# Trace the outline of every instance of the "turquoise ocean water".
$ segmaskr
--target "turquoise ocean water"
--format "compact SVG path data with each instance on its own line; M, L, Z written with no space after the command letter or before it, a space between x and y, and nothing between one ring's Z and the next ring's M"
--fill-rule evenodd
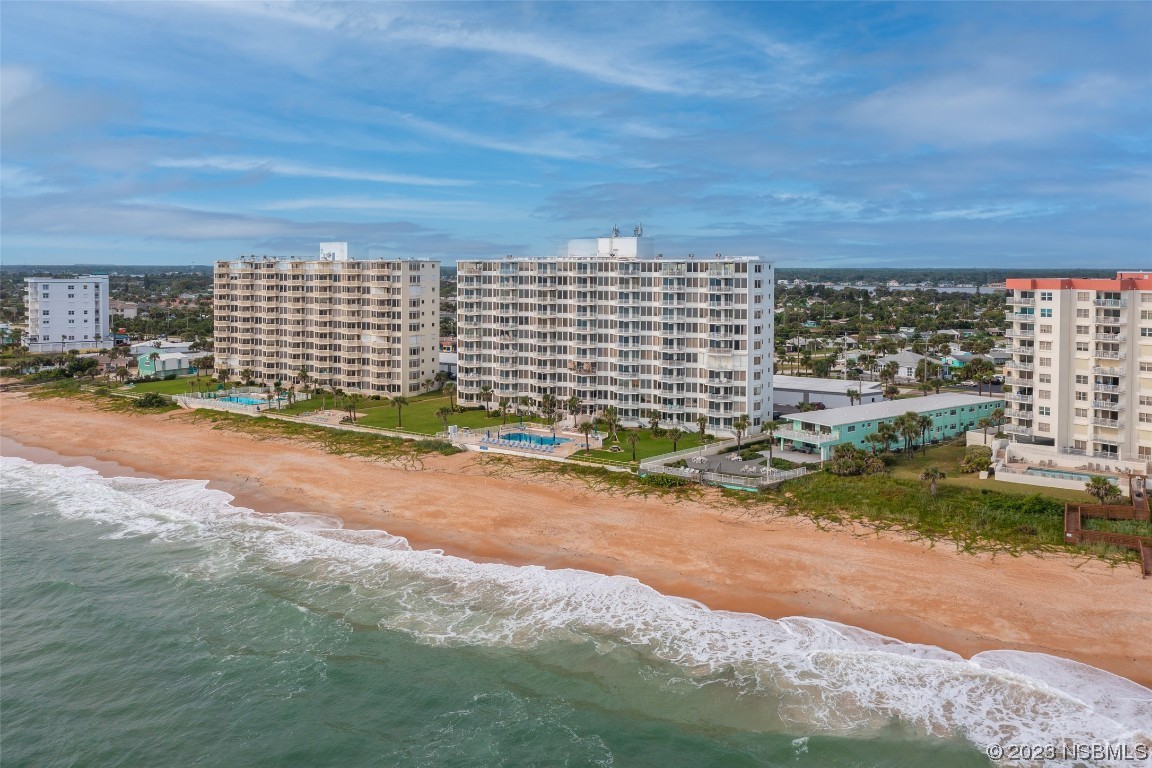
M1035 654L996 651L967 661L938 648L910 645L842 625L800 618L777 621L716 611L662 595L630 579L579 572L473 563L432 552L415 552L387 533L342 531L335 520L309 515L269 516L234 506L227 494L206 490L204 482L103 478L89 470L4 458L0 554L0 758L5 766L770 766L986 766L985 748L993 743L1150 740L1152 691L1090 667Z

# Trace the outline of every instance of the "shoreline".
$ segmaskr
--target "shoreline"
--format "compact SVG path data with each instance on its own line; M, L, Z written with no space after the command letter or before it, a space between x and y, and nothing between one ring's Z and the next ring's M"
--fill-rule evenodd
M380 529L407 539L413 549L431 549L475 561L576 569L632 577L664 594L692 599L714 610L751 613L773 618L804 616L843 623L909 642L939 646L968 658L981 651L1007 649L1046 653L1090 664L1148 686L1152 685L1152 652L1143 640L1152 630L1152 585L1127 569L1061 555L1019 557L959 554L887 533L821 530L804 518L739 516L740 508L599 493L577 483L516 473L494 476L476 465L476 453L427 457L421 470L333 455L297 442L268 441L188 423L179 414L143 415L105 412L72 400L35 401L19 394L3 393L0 453L38 462L90 467L104 475L207 480L208 487L232 494L236 504L263 512L297 511L339 517L350 529Z

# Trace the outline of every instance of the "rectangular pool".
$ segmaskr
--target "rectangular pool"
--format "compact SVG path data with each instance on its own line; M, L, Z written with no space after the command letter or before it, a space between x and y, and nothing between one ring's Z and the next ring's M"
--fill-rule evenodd
M1067 480L1088 482L1093 475L1085 473L1036 468L1032 467L1025 470L1026 473L1041 476ZM1115 485L1119 486L1119 480L1115 477L1104 475L1108 481Z
M537 446L549 446L562 444L572 442L570 438L534 435L526 432L513 432L500 435L500 439L524 443Z

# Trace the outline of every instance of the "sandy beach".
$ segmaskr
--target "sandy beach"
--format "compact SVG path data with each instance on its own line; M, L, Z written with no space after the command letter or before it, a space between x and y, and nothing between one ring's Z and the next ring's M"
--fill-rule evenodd
M245 505L263 511L305 511L341 516L347 527L381 529L407 537L415 548L433 548L475 560L576 568L636 578L665 593L695 599L714 609L753 612L773 618L796 615L839 621L907 641L934 644L967 655L990 649L1019 649L1072 658L1152 686L1152 581L1141 580L1134 569L1064 556L1021 557L957 554L947 544L934 548L890 534L818 529L807 520L763 514L753 517L714 498L711 503L632 498L589 491L584 485L517 471L495 473L473 454L425 458L420 468L338 457L295 442L264 441L187 422L186 414L141 415L103 412L76 400L37 401L8 392L0 396L0 430L3 453L42 462L82 464L108 475L141 474L154 477L207 479Z

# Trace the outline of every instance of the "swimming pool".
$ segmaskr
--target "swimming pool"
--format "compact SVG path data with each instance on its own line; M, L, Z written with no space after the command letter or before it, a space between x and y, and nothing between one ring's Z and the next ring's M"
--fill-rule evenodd
M1090 480L1093 475L1079 472L1052 470L1031 467L1025 470L1026 474L1031 474L1060 479L1086 482ZM1114 485L1119 485L1119 480L1115 477L1104 476Z
M230 395L218 398L223 401L247 405L264 405L268 403L266 399L241 396Z
M502 433L501 439L541 446L549 446L562 444L572 442L572 439L568 438L535 435L523 432Z

